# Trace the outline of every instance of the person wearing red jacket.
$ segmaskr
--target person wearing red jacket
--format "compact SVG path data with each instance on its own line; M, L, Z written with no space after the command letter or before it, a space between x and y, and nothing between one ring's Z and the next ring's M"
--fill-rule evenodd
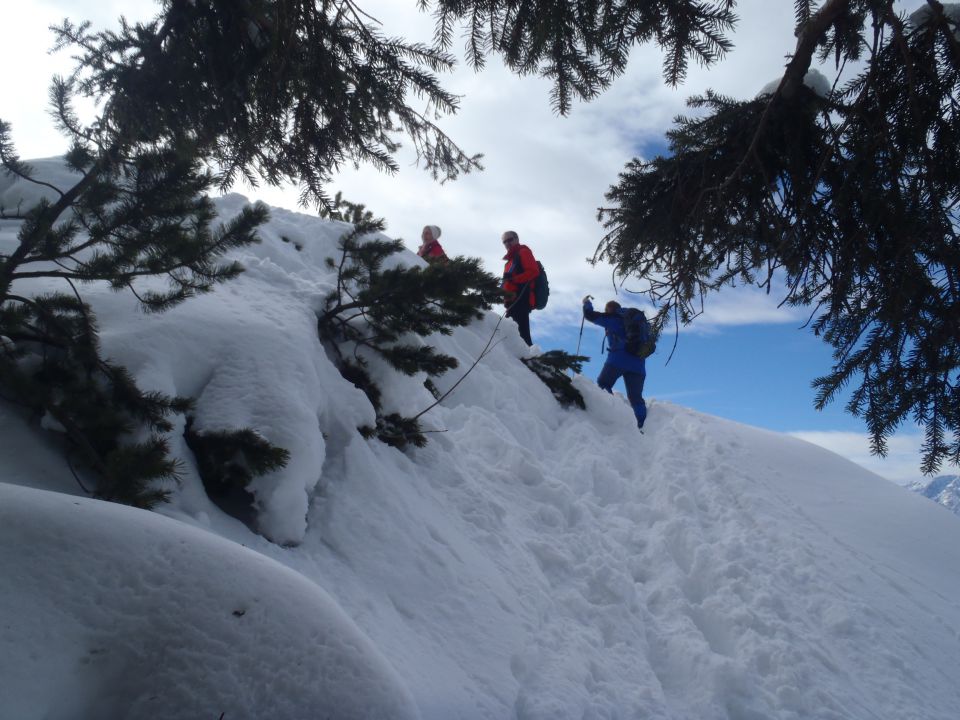
M540 273L539 267L531 251L527 246L520 244L519 237L515 231L505 231L502 236L502 241L506 249L505 264L502 287L504 294L504 303L507 308L506 315L516 322L521 337L528 346L532 345L529 321L531 309L535 306L534 281Z
M438 241L441 234L441 230L438 226L432 225L428 225L423 228L421 237L422 242L417 251L418 256L424 259L429 263L440 262L446 262L448 259L442 247Z

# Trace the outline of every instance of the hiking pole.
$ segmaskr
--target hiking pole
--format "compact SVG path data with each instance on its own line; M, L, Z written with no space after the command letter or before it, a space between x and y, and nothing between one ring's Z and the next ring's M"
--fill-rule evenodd
M575 355L579 356L579 354L582 338L585 322L585 314L581 320L581 325L579 333L577 349ZM572 377L577 374L571 369ZM592 299L592 296L588 296L584 299Z
M582 318L577 348L576 355L579 355L580 346L581 344L584 327L585 319L585 314ZM594 297L587 295L584 299L584 303L587 300L592 300Z

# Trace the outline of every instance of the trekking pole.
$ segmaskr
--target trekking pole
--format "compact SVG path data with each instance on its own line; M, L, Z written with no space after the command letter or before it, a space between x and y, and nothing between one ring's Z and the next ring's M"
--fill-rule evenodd
M579 356L585 322L585 314L581 320L581 325L579 333L577 348L575 355ZM574 376L577 374L571 369L571 375ZM591 295L586 297L592 299Z
M585 319L585 315L582 316L580 331L579 335L577 348L576 355L579 355L580 346L581 344L584 327ZM587 295L585 301L588 299L591 300L593 299L592 296Z

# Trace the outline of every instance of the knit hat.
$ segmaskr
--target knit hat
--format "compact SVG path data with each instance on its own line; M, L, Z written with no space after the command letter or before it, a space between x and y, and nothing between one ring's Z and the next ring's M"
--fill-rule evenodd
M430 230L434 241L436 241L440 238L441 234L441 228L435 225L427 225L426 228Z

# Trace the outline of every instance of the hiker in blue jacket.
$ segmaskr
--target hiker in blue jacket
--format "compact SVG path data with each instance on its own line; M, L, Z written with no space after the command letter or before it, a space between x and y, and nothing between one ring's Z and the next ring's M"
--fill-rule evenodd
M631 353L626 348L626 332L623 316L623 310L619 303L610 300L606 305L603 313L595 312L591 302L592 296L583 297L583 315L585 319L605 329L607 349L607 359L597 379L599 387L611 393L618 378L623 377L628 399L636 416L638 428L642 429L647 413L647 409L642 395L645 379L645 359Z

